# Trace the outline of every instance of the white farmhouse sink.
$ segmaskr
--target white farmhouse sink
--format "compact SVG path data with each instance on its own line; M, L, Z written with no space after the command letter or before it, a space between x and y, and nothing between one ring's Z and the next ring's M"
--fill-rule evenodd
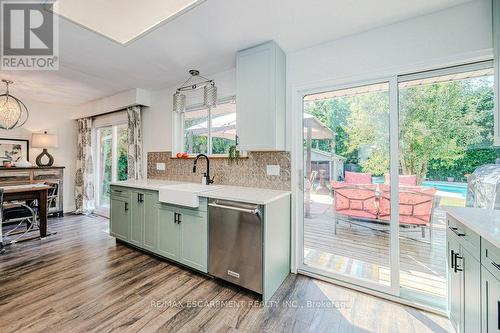
M178 205L190 207L195 208L199 207L199 194L209 191L216 190L222 186L210 185L205 185L193 183L184 183L180 184L163 186L159 188L159 201L165 203Z

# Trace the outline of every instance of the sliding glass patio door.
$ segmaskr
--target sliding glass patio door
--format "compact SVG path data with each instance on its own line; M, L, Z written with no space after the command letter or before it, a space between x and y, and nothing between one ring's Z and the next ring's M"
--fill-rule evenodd
M465 207L473 204L467 182L474 172L486 164L494 164L500 156L500 149L494 147L493 74L492 62L484 62L408 75L392 77L386 81L315 91L302 94L303 156L303 201L301 206L302 224L300 229L301 255L300 271L338 280L368 290L372 290L426 307L446 311L447 304L446 223L445 206Z
M335 278L357 283L379 290L390 291L391 285L391 209L389 204L380 209L381 198L384 191L384 177L388 177L390 170L390 103L388 82L379 82L372 84L310 94L303 98L304 161L303 244L303 262L306 269Z
M466 207L468 177L478 168L485 164L494 164L500 152L493 144L494 119L493 112L493 68L490 62L469 65L403 76L399 77L399 196L400 281L400 297L436 308L447 309L446 218L445 207Z
M118 124L120 125L105 126L99 127L95 129L95 134L97 146L96 147L95 173L96 181L95 191L96 213L103 216L109 217L110 191L110 183L116 181L127 180L128 175L127 170L128 163L127 156L128 149L127 142L127 124Z

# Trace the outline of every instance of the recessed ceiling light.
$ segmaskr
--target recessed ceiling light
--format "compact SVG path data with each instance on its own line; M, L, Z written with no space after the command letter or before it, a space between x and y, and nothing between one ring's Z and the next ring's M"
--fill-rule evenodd
M139 38L159 25L167 22L183 14L206 0L149 0L145 1L129 0L59 0L54 3L54 12L84 27L124 45L129 43Z

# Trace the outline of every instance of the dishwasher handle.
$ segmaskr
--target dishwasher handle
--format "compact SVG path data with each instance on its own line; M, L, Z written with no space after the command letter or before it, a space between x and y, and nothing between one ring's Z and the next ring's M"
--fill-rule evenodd
M225 205L214 203L209 203L208 206L225 209L238 211L242 212L256 215L260 215L260 213L259 209L249 209L232 206Z

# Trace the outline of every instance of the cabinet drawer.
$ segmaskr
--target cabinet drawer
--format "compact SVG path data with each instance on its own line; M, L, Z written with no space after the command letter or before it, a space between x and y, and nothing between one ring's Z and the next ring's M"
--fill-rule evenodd
M481 241L481 259L482 265L496 277L496 279L500 280L500 250L495 246L483 238Z
M112 197L118 197L128 199L130 196L130 192L128 189L121 187L111 186L110 191L111 198Z
M134 201L140 202L146 200L147 200L153 203L158 204L159 203L158 198L158 191L146 190L141 189L137 189L133 188L135 189L130 189L129 192L131 196L131 200Z
M13 170L5 171L7 170L3 170L1 171L0 172L0 184L5 185L14 184L26 184L30 183L31 179L31 172L28 170L21 170L17 171Z
M62 177L62 170L56 169L46 169L42 170L34 170L33 173L33 179L36 180L55 179L63 178Z
M480 248L480 236L467 227L463 224L448 215L448 227L451 232L458 236L459 241L478 261L481 255Z

